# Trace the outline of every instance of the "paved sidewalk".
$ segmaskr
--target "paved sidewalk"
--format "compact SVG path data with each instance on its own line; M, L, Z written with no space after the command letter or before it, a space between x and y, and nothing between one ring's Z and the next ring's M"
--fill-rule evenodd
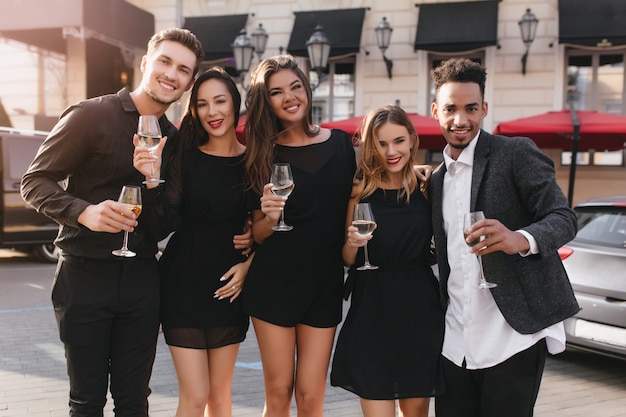
M46 306L6 309L0 311L0 417L66 417L68 384L65 372L63 350L57 336L52 309ZM575 352L567 352L548 361L535 415L543 417L564 416L605 417L626 416L626 362ZM247 340L242 344L234 378L233 397L233 417L260 416L263 405L263 382L259 356L252 328ZM169 353L161 335L151 385L153 392L150 398L151 417L174 417L177 401L177 384ZM344 417L361 416L358 401L354 395L340 389L328 387L325 405L325 416L330 417ZM104 417L114 417L110 400Z
M50 288L54 266L19 261L9 262L0 262L0 417L68 417L68 382L66 374L63 348L58 338L53 311L50 305ZM535 413L539 417L626 417L626 362L584 353L568 352L548 359ZM233 417L261 416L264 399L262 370L254 332L251 327L246 341L242 344L234 376L233 397ZM177 404L177 383L168 348L160 334L151 385L153 392L150 398L151 417L174 417ZM355 417L361 415L358 399L352 393L328 386L325 402L325 417ZM114 417L111 400L106 407L105 417ZM431 403L430 417L434 416Z

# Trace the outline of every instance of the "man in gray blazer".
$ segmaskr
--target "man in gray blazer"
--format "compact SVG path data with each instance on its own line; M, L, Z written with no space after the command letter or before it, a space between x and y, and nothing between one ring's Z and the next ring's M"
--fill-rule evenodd
M447 143L444 153L444 163L433 172L430 184L434 231L442 300L446 308L446 326L442 357L447 392L436 398L437 417L499 417L532 416L547 353L559 353L566 347L562 320L580 311L570 284L556 250L575 236L577 229L576 217L556 182L552 160L542 153L530 139L495 136L481 130L480 125L488 110L484 97L486 71L481 65L467 59L454 59L443 62L433 73L437 100L432 105L432 116L438 120ZM487 218L464 231L463 220L465 212L481 210ZM480 264L477 255L481 255L486 279L498 285L490 289L479 289ZM473 247L468 244L478 239L485 239Z

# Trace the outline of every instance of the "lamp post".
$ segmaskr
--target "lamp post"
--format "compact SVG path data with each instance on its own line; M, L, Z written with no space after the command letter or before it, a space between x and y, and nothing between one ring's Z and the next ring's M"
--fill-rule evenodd
M258 26L251 34L252 42L253 47L260 62L265 51L267 43L268 35L266 31L263 27L260 22Z
M320 85L322 73L327 66L331 45L325 34L321 25L317 25L313 33L306 43L311 69L315 71L318 79L316 84L311 86L312 90L315 90Z
M393 62L385 56L385 52L389 46L391 36L393 29L388 22L384 16L382 20L375 29L377 42L378 46L382 53L383 59L386 65L388 76L390 80L392 77L392 70Z
M250 69L254 51L256 53L260 62L262 56L265 51L267 43L268 35L260 22L258 26L251 35L252 40L248 36L245 28L241 30L231 45L235 59L236 70L240 77L241 84L244 89L248 90L244 83L245 79L245 73L249 71Z
M240 77L242 86L245 90L248 88L244 85L245 73L250 69L253 53L255 49L247 35L245 28L241 30L231 46L235 59L236 70Z
M526 64L528 56L530 46L535 38L537 27L539 21L533 13L532 14L529 7L518 23L520 28L522 39L526 47L525 54L521 57L522 65L522 74L526 74Z

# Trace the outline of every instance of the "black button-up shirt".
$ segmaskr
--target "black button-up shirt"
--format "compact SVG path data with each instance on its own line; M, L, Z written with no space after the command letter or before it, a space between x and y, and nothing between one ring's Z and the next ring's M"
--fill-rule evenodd
M111 254L112 250L122 247L123 231L117 234L91 231L77 222L78 217L89 204L97 204L105 200L117 200L123 185L140 185L145 178L133 166L133 134L136 133L139 115L128 90L122 89L116 94L105 95L77 103L65 110L60 119L44 142L22 181L22 197L37 210L59 223L60 228L56 243L64 255L80 256L103 259L120 259ZM129 237L129 248L142 257L154 256L156 252L156 240L142 226L141 215L138 220L139 225ZM164 115L160 120L163 135L175 136L176 130Z

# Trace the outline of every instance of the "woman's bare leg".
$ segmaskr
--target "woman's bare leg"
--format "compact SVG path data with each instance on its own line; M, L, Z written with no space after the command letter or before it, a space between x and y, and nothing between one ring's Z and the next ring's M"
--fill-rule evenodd
M371 400L360 398L360 403L362 411L364 417L396 417L396 405L395 400Z
M411 398L403 399L399 400L400 417L428 417L430 398L426 397L427 398Z
M232 383L235 364L239 348L239 344L233 344L222 347L208 350L208 357L209 381L210 388L208 402L208 411L210 417L232 417Z
M322 417L327 375L336 328L317 328L300 324L296 328L297 357L295 391L298 417Z
M265 388L265 404L263 417L289 417L294 387L296 333L295 328L281 327L255 318L251 318L259 346L263 369Z
M209 395L209 371L207 350L197 349L192 349L170 346L170 350L173 360L177 376L179 389L179 400L176 417L203 417L205 408Z

